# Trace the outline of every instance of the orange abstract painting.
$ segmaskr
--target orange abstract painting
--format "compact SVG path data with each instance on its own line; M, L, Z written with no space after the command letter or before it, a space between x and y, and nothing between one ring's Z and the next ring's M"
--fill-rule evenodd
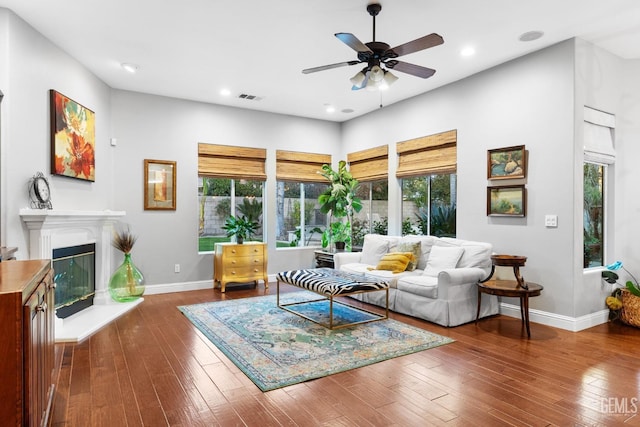
M91 181L95 181L95 113L67 97L51 89L50 93L51 107L52 172L53 174Z

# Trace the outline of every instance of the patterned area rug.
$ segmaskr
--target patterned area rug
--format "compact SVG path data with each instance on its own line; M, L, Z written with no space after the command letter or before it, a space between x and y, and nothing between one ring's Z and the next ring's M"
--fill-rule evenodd
M278 308L275 295L183 306L177 308L201 331L263 391L267 391L360 367L453 342L453 340L391 319L358 325L332 331L298 316ZM305 313L309 317L328 322L328 302L323 301L290 307ZM337 322L352 322L371 315L342 305L334 304L334 316ZM313 299L318 295L303 291L281 295L281 303Z

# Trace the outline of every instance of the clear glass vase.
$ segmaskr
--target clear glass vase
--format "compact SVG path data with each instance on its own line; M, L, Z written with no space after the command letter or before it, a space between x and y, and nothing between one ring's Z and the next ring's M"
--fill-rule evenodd
M143 275L137 267L131 262L131 253L124 253L125 257L123 262L113 274L109 282L109 292L113 300L119 302L126 302L135 300L139 298L144 294L145 288L144 283L145 283Z

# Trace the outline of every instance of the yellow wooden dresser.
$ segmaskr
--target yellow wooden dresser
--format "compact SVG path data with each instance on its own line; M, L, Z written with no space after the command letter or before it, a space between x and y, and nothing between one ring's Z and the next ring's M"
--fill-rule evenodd
M246 242L242 244L230 243L219 243L215 244L214 264L214 289L217 283L220 283L221 292L225 292L226 284L231 282L242 283L254 281L257 287L259 280L263 280L266 289L268 286L267 263L267 254L266 243L258 242Z

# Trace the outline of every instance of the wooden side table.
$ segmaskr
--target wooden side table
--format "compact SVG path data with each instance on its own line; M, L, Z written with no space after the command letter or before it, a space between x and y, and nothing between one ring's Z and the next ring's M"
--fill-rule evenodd
M529 297L539 296L544 288L539 284L530 282L526 282L520 273L519 268L524 266L527 258L522 256L502 255L492 255L492 267L491 274L485 279L477 284L478 288L478 300L476 324L479 318L481 303L481 297L483 293L499 296L510 297L516 297L520 299L520 304L522 325L526 330L528 338L531 338L529 319ZM493 275L496 266L512 266L516 280L489 280Z

